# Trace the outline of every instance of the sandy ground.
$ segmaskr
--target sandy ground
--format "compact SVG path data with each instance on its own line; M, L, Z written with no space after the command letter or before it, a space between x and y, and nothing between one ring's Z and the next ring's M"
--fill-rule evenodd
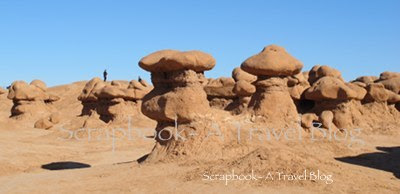
M139 159L151 152L155 142L151 137L155 123L146 121L133 123L136 127L146 128L140 138L136 131L130 140L127 135L114 138L105 132L113 129L100 130L95 138L89 140L87 136L70 137L66 131L60 130L63 125L78 116L82 107L76 99L85 82L78 82L49 89L63 99L54 105L62 111L63 122L49 130L34 129L31 124L13 120L8 118L12 104L4 95L0 96L0 193L139 193L304 193L400 193L400 137L399 128L364 133L360 136L364 143L348 146L348 142L334 142L325 140L317 142L306 140L299 142L277 141L260 142L258 149L250 150L248 155L239 155L230 159L207 162L177 161L169 163L137 163ZM251 175L252 171L257 180L230 181L222 180L206 180L206 175L219 174L232 174L232 170L239 175ZM279 179L277 172L301 176L305 169L307 173L313 172L331 176L332 183L320 175L318 179L297 180ZM274 179L267 177L270 172ZM60 167L64 170L53 170Z

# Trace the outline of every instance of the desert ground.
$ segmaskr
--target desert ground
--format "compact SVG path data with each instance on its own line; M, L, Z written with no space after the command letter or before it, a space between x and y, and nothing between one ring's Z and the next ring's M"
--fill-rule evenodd
M216 62L204 53L170 51L162 51L146 57L139 62L140 66L152 74L152 85L142 80L105 82L100 78L47 88L42 82L37 81L30 84L19 82L14 84L0 96L0 193L238 193L400 193L400 149L399 74L394 72L377 73L375 78L360 78L346 83L340 76L340 72L328 66L318 66L307 72L301 70L303 65L279 47L271 46L242 63L241 69L232 71L232 78L204 79L203 71L211 70ZM162 130L169 127L183 133L183 142L175 139L165 140ZM246 180L234 180L233 174L253 177ZM199 134L192 137L183 127L192 129ZM322 128L314 127L317 122L322 123ZM334 126L329 133L326 125ZM212 137L207 139L211 131Z

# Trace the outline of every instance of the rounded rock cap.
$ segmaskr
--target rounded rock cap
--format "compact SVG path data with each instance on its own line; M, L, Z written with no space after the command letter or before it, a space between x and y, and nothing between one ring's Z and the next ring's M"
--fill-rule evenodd
M247 72L242 70L240 67L236 67L232 72L232 77L233 77L235 81L239 81L241 80L249 82L253 82L257 80L257 76L256 76L252 74L247 73Z
M214 58L210 55L201 51L195 51L197 50L183 52L175 50L161 50L144 57L139 61L139 66L145 70L151 72L168 72L188 69L193 70L197 72L201 72L205 71L210 70L215 66L216 62Z
M299 73L303 67L302 63L288 53L287 53L285 49L279 46L275 45L271 45L266 47L259 53L247 59L241 64L241 68L245 71L254 75L261 76L289 76L294 75Z

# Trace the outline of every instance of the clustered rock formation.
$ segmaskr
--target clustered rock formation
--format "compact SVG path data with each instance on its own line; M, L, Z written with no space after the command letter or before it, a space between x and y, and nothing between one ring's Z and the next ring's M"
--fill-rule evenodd
M252 119L251 122L259 122L275 127L287 127L299 125L306 129L313 127L313 122L320 122L324 128L339 131L348 128L362 125L363 120L369 120L364 115L373 114L380 120L391 119L398 123L399 112L393 112L399 105L399 73L385 72L379 77L367 76L361 77L350 83L346 83L338 70L324 65L317 65L307 72L301 72L303 64L284 50L284 48L274 45L265 47L260 53L245 60L240 67L233 69L232 78L205 79L204 72L214 67L215 61L210 55L197 51L182 52L171 50L164 50L153 53L145 57L139 62L139 66L151 73L154 90L143 98L142 110L145 115L158 122L156 129L158 142L149 157L151 159L158 157L191 155L193 151L196 155L203 153L196 152L199 148L209 150L208 153L218 153L218 147L224 147L225 144L204 143L207 130L205 117L212 117L215 111L223 110L228 111L233 115L240 114L250 115L260 119ZM167 137L174 137L173 130L182 131L185 127L197 131L197 136L185 142L180 142L173 138L169 139ZM207 145L215 145L212 149L203 148ZM188 137L186 131L183 136ZM228 134L234 132L228 130Z
M301 127L307 130L313 127L314 122L319 122L325 128L339 132L345 129L363 126L373 128L378 124L387 122L400 123L400 73L384 72L378 76L362 76L350 82L346 82L339 71L326 65L315 65L310 71L302 72L303 64L291 55L283 48L276 45L271 45L266 47L259 53L246 59L241 65L233 70L231 78L206 79L204 72L212 69L216 63L215 59L209 54L199 51L162 50L143 57L139 62L140 67L151 73L152 86L143 80L105 82L98 77L87 82L78 98L83 106L81 114L86 119L83 127L91 126L91 117L97 121L102 120L101 125L123 121L128 117L134 117L142 114L157 122L155 133L156 145L147 159L155 161L165 158L188 156L217 159L223 156L232 146L236 146L235 154L248 149L243 143L235 143L208 136L213 127L213 122L221 122L225 136L235 136L234 131L223 120L233 120L240 119L253 124L264 124L270 128ZM11 110L11 118L34 120L36 128L49 129L62 120L61 115L53 108L52 103L60 99L56 96L48 93L46 84L39 80L35 80L28 84L22 81L16 81L9 88L8 97L14 104ZM0 95L5 94L6 90L0 88Z
M111 121L119 120L123 120L130 116L136 116L140 114L141 100L153 87L144 80L140 79L139 81L133 80L131 82L123 81L117 81L105 82L99 78L92 78L85 86L78 98L82 103L83 107L81 115L84 116L91 116L98 115L101 120L107 123Z
M50 114L57 111L53 108L52 103L60 99L58 97L48 93L46 84L39 80L35 80L28 84L23 81L16 81L10 86L8 95L8 99L12 100L14 104L11 110L11 117L18 119L36 119Z

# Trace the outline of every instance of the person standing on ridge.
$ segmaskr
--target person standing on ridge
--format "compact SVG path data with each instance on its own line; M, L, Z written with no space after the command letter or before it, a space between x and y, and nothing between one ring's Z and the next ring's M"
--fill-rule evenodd
M107 70L104 70L103 74L104 82L107 81L107 74L108 76Z

